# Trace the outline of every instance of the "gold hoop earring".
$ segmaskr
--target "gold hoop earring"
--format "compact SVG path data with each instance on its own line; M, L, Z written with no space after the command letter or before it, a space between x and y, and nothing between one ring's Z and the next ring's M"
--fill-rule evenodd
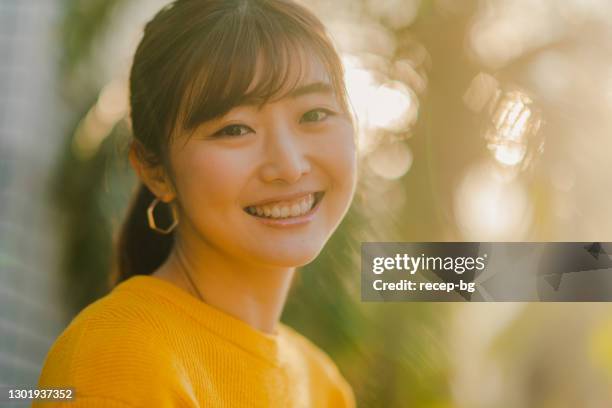
M171 225L165 229L157 226L155 221L154 212L156 206L161 200L156 197L151 203L147 209L147 214L148 224L151 229L159 233L164 234L168 234L173 231L178 224L178 213L174 205L169 204L171 208L172 216L173 220Z

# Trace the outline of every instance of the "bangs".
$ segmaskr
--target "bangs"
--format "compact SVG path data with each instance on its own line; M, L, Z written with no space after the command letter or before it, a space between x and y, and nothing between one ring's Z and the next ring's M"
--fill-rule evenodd
M177 124L184 130L192 130L203 122L222 116L236 106L245 103L261 105L273 99L277 99L296 88L304 78L305 74L317 64L321 64L325 71L336 96L343 110L348 110L341 62L322 25L316 18L296 4L276 2L273 8L264 2L253 2L246 0L233 5L233 9L222 14L200 37L185 73L189 77L180 82L185 84L182 94L181 106L177 115Z

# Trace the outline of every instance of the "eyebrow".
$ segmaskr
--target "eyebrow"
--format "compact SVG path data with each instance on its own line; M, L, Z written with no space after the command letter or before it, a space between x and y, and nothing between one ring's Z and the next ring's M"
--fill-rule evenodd
M322 82L318 81L320 82L315 82L305 85L299 87L291 91L287 96L293 98L297 98L305 95L314 93L331 94L333 90L330 84L326 82Z
M300 86L292 90L281 98L285 98L288 97L294 99L307 95L312 94L326 94L328 95L333 94L333 89L330 83L321 81L315 82ZM237 105L244 106L251 106L256 105L258 106L262 104L262 98L255 96L245 98Z

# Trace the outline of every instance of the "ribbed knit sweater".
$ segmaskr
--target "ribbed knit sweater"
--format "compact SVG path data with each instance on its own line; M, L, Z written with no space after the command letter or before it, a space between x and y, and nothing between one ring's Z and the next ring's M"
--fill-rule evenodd
M39 388L58 387L74 387L76 399L65 403L34 403L33 407L142 407L355 407L354 393L331 359L306 338L282 323L275 335L263 333L242 321L199 300L173 284L152 276L137 275L119 284L107 295L88 306L73 319L48 352L39 382Z

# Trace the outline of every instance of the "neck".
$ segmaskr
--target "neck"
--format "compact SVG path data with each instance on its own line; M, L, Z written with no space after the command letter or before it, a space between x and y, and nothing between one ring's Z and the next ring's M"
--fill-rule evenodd
M173 249L167 260L153 275L169 281L214 307L241 320L257 330L270 334L274 334L281 315L296 268L289 268L250 264L234 258L208 245L191 246L177 236Z

